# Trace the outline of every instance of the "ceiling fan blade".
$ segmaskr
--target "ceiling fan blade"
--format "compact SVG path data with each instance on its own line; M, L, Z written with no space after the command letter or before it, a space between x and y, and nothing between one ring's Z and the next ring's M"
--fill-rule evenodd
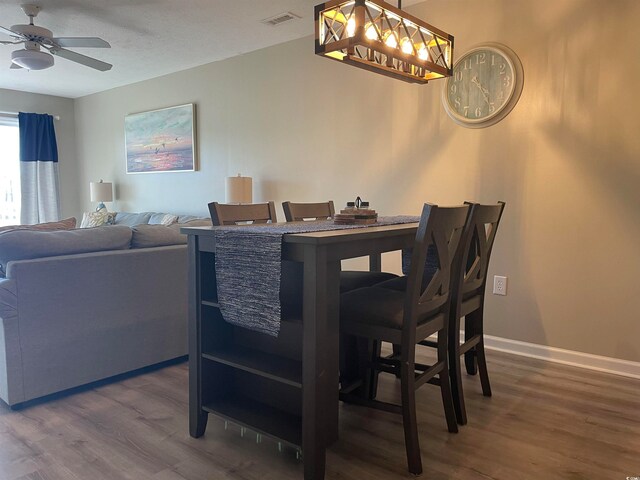
M112 65L84 55L68 50L62 48L58 48L54 47L49 50L51 54L56 55L100 71L107 71L111 69Z
M12 62L10 68L11 69L22 69L22 67Z
M3 33L12 37L14 37L20 39L25 39L24 35L21 34L13 31L4 27L0 26L0 33Z
M110 48L110 44L104 40L100 38L96 37L57 37L52 39L54 43L61 47L68 48L77 48L81 47L98 48Z

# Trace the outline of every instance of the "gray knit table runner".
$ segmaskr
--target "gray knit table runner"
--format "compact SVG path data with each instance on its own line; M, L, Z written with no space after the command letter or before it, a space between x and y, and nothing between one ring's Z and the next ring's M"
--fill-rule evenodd
M282 235L286 234L358 228L418 222L421 217L411 216L379 217L377 223L370 225L337 225L330 221L299 222L215 227L216 254L215 259L218 300L223 319L229 323L273 336L279 335L281 315L280 295Z

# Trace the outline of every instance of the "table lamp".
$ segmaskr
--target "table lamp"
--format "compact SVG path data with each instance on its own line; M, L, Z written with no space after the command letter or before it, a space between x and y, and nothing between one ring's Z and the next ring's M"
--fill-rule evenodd
M237 204L245 204L252 203L252 177L243 177L239 174L235 177L226 177L226 203Z
M103 182L103 179L98 182L90 182L90 196L91 202L99 202L96 211L103 209L107 209L103 202L112 202L113 198L112 191L112 183L108 182Z

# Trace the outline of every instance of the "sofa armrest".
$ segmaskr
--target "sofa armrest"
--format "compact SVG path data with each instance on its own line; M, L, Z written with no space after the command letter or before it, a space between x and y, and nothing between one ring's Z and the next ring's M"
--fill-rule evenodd
M4 321L14 319L17 315L17 306L16 283L14 280L8 279L0 279L0 318Z
M15 319L0 319L0 354L5 360L0 359L0 397L11 405L181 356L187 354L187 245L128 250L114 250L8 262L5 292L9 314L15 297Z
M22 363L19 341L19 332L17 316L16 282L8 279L0 279L0 398L10 405L20 402L23 398Z

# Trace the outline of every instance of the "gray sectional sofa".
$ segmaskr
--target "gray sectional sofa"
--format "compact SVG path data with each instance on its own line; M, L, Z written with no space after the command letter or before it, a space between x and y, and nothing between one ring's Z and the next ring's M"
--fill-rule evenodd
M136 225L133 216L128 218L132 226L122 225L127 217L123 215L120 224L102 227L47 232L43 231L16 230L0 233L0 265L4 274L0 281L0 398L11 406L53 393L182 356L187 355L187 258L186 237L178 232L185 223L170 225ZM186 225L197 226L208 222L196 220Z

